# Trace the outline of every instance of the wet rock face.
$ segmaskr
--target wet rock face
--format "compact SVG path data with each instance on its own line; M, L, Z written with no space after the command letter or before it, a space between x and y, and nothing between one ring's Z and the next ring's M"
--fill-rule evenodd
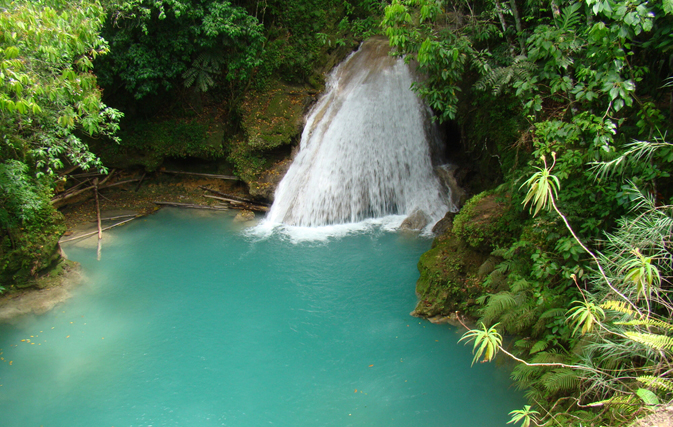
M435 168L435 172L440 181L448 194L450 195L451 201L456 208L460 209L468 200L468 194L458 183L456 176L456 174L458 167L450 164L446 164Z
M445 216L433 226L432 231L435 235L441 235L452 229L453 225L453 221L457 213L453 212L447 212Z

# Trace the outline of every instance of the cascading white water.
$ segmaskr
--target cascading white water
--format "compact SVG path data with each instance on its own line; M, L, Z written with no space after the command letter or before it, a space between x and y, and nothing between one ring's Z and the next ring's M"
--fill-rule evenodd
M270 222L301 226L318 226L354 222L393 214L408 215L417 210L423 211L433 224L445 214L450 204L446 192L433 172L430 156L430 137L426 131L428 120L428 111L410 87L413 81L412 73L403 60L390 57L387 43L379 38L366 42L331 74L328 81L328 90L309 114L302 136L300 150L287 173L276 190L274 203L267 217Z

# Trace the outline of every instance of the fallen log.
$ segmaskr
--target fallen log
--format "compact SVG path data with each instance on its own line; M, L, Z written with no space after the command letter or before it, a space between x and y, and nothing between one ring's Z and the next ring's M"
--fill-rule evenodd
M215 206L211 206L192 204L173 202L154 201L153 203L158 205L165 206L174 207L189 208L196 209L217 210L228 210L228 209Z
M59 175L62 176L62 177L70 174L76 170L81 166L77 165L74 165L67 169L59 172Z
M237 181L241 179L235 176L230 176L213 174L199 173L189 172L177 171L161 170L160 172L171 174L181 174L188 175L199 176L218 179L229 180L233 180Z
M146 175L146 172L144 172L139 182L135 188L134 192L136 192L137 193L142 184L144 179Z
M223 201L233 208L238 209L244 209L262 212L268 212L269 208L265 206L255 205L250 204L243 202L236 201L229 199L221 197L215 196L204 195L204 197L215 199L221 201Z
M122 215L110 217L107 217L101 218L101 221L107 221L119 219L135 217L138 215L136 214L125 214L127 215ZM89 221L92 222L96 222L96 220L92 220L94 221Z
M59 243L63 243L72 241L88 237L90 237L97 234L99 230L95 231L78 236L69 239L61 240L60 239ZM107 227L102 228L102 231L106 231L110 229L129 222L137 218L135 217L120 222Z
M267 203L259 202L255 201L237 196L210 189L210 188L203 186L199 186L199 188L203 189L217 195L221 197L240 202L269 207L271 206Z

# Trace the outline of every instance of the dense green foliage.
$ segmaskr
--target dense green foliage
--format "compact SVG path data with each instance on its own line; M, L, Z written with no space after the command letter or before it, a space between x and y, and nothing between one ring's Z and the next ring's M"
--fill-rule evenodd
M230 84L232 89L241 88L260 64L265 40L262 27L256 19L248 14L244 8L232 5L230 1L157 1L131 0L115 5L110 14L104 34L111 46L112 54L103 60L97 69L107 87L111 87L116 80L137 99L156 93L161 89L170 91L179 81L188 87L193 85L204 92L216 84L216 80L222 85Z
M56 171L66 164L103 169L102 165L81 138L102 135L113 137L121 113L103 104L96 78L92 71L94 59L108 51L107 43L98 35L105 16L101 5L90 1L72 2L45 0L44 1L0 2L0 29L0 276L6 284L22 284L48 266L55 257L57 240L63 231L59 216L50 205L49 198Z
M500 235L508 241L491 253L501 261L481 285L488 291L479 300L483 332L506 333L520 336L514 342L513 355L527 361L516 368L513 376L531 399L532 407L512 413L515 421L553 425L623 425L655 403L671 400L668 373L671 361L670 324L665 321L673 312L667 293L670 287L671 187L671 146L664 141L672 120L673 97L670 88L673 18L673 3L634 0L522 2L478 1L393 0L386 10L383 25L392 45L409 60L415 60L427 77L415 87L437 112L440 121L456 120L463 131L463 145L477 155L499 159L504 182L499 191L511 196L511 207L520 211L525 203L532 203L530 216L521 222L520 232ZM490 354L484 343L494 343L493 337L480 336L479 351Z

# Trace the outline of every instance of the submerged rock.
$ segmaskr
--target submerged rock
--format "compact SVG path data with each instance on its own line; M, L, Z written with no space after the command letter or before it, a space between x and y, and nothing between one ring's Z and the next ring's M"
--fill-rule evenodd
M253 211L247 210L240 210L242 211L238 212L234 219L234 222L244 222L251 221L255 220L255 215Z

